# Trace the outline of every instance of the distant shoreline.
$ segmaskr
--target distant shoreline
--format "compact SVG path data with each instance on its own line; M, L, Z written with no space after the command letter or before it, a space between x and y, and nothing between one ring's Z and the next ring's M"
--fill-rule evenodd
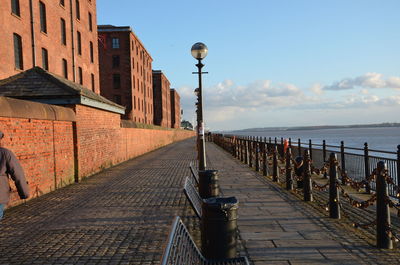
M270 131L275 130L288 131L309 130L333 129L339 129L360 128L371 128L392 127L400 127L400 123L382 123L380 124L369 124L347 125L329 125L313 126L309 126L287 127L273 127L257 128L253 128L238 130L233 130L230 132L255 132Z

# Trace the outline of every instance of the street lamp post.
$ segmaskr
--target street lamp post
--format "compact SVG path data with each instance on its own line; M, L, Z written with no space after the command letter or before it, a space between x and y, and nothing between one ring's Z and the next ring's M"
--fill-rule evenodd
M191 49L191 53L194 58L198 60L198 62L196 65L198 69L198 72L193 72L193 74L198 74L198 80L199 86L195 91L198 97L197 108L197 140L198 152L199 166L199 170L206 170L206 162L205 143L204 128L203 115L202 92L202 74L208 72L201 72L204 65L201 61L207 56L208 50L207 46L200 42L198 42L193 45Z

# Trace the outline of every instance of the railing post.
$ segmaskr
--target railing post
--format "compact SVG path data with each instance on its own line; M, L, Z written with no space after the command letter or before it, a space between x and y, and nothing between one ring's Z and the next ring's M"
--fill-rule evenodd
M384 161L379 161L377 167L376 191L377 201L376 209L377 219L377 248L393 249L393 243L391 237L392 234L390 228L391 222L390 218L390 214L388 202L389 199L388 194L388 189L386 181L386 165Z
M345 185L346 183L345 179L346 169L345 156L345 152L344 141L341 141L340 149L341 155L341 173L342 185Z
M255 170L258 172L260 168L259 167L259 141L258 136L255 144Z
M365 179L368 180L369 178L370 173L369 164L369 158L368 143L364 143L364 157ZM366 188L365 186L366 193L370 194L371 193L371 189L370 182L367 181Z
M277 146L275 144L273 151L273 181L275 182L279 182L279 178L278 163L278 159L277 157L278 153Z
M298 156L301 156L301 141L299 137L298 140Z
M304 152L304 180L303 185L304 201L313 201L312 187L311 170L311 162L309 154L309 150L308 152L307 148Z
M397 186L400 186L400 145L398 145L397 148ZM400 202L400 196L398 195L397 195L399 199ZM400 192L400 191L395 192L398 193Z
M279 152L281 158L284 159L285 156L284 151L284 139L285 138L281 137L281 141L280 145Z
M326 160L326 142L327 141L323 140L323 161L325 164Z
M266 141L264 141L263 146L263 176L267 176L268 172L267 169L268 165L267 156L267 145Z
M292 148L292 142L290 137L289 140L289 148Z
M253 137L250 137L249 153L249 167L252 168L253 164L253 146L254 144Z
M331 153L330 155L329 162L330 167L329 168L329 206L330 218L339 219L341 218L340 213L339 198L339 194L337 184L338 179L337 162L336 154L335 153Z
M292 190L294 189L293 182L293 178L292 161L291 148L289 147L286 152L286 189L288 190Z
M247 136L245 139L245 149L244 162L247 166L248 163L248 143L249 141Z
M309 139L309 147L310 159L313 160L312 144L312 141L313 140Z
M243 136L242 135L241 142L241 162L244 162L245 144L245 140Z

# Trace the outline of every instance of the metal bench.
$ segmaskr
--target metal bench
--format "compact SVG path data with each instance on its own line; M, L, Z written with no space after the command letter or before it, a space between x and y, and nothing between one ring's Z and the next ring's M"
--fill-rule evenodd
M199 194L196 189L192 179L194 179L190 177L186 177L183 191L195 212L197 216L201 219L202 217L202 200Z
M201 253L195 244L189 233L187 229L181 220L179 216L177 216L174 221L162 259L161 265L225 265L241 265L239 264L249 265L248 259L246 257L242 257L230 259L212 260L206 259Z
M192 162L191 162L189 167L190 167L191 172L193 177L195 179L197 186L199 183L199 177L198 172L195 168Z

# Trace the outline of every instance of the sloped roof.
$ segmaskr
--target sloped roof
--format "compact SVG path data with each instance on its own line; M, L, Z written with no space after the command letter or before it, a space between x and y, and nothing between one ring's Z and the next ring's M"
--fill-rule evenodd
M39 67L35 67L28 70L0 81L0 96L24 99L57 105L74 104L78 104L89 105L95 107L112 111L123 114L125 109L125 108L80 85L62 77L46 71ZM106 108L98 107L100 106L105 106ZM92 102L90 104L86 102Z

